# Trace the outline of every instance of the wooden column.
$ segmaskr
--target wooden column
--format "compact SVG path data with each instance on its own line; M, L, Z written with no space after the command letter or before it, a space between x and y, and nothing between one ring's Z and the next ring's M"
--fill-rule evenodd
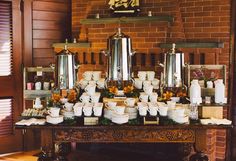
M33 57L32 48L32 42L33 44L32 37L32 5L32 1L34 0L24 0L24 7L23 5L24 11L24 40L23 57L23 63L25 67L27 67L32 66L33 62L32 57Z

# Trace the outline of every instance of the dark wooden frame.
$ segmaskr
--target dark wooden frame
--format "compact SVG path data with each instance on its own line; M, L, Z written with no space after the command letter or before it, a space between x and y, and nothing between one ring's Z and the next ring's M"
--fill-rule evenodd
M236 21L235 23L236 15L236 1L234 0L232 0L231 3L231 20L230 39L230 57L229 78L229 82L233 82L231 83L229 83L228 94L230 97L229 103L231 108L230 108L228 112L228 116L233 120L233 125L235 125L235 119L236 111L235 107L236 103L234 96L236 95L236 90L235 92L236 86L235 84L236 80L236 74L235 76L236 71L235 66L236 68L236 46L235 42L236 34ZM234 149L236 149L235 140L236 136L236 132L235 128L234 128L231 133L228 134L227 147L227 155L230 160L233 160L236 156Z

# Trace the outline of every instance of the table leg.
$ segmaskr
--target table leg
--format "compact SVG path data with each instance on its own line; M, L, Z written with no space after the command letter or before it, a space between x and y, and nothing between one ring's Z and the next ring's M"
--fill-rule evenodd
M55 147L56 161L68 161L67 156L71 150L71 144L69 143L63 143L57 142L56 144L55 142Z
M207 138L206 134L206 130L205 129L201 130L199 129L195 131L195 136L196 138L194 146L194 149L196 153L191 156L189 160L190 161L209 161L208 156L203 152L206 151Z

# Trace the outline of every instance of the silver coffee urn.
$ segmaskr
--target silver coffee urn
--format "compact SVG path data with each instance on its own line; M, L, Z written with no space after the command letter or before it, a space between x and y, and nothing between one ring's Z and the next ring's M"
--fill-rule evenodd
M185 68L184 59L184 53L181 52L176 49L176 45L174 44L172 44L172 49L169 50L164 56L164 66L163 64L164 70L164 79L162 83L164 84L164 86L168 88L169 87L173 88L178 87L182 87L182 86L184 83L184 66Z
M107 57L107 65L108 63L107 70L107 81L106 79L107 86L115 85L116 86L120 89L126 85L130 83L132 83L132 75L131 77L132 71L132 57L135 53L135 51L132 51L132 46L130 37L122 33L120 28L118 28L118 31L113 35L108 38L107 43L107 51L103 51L103 52Z
M72 89L75 87L77 80L77 73L78 67L76 63L76 55L68 50L67 47L67 45L65 45L65 48L56 55L56 74L57 84L56 84L59 89Z

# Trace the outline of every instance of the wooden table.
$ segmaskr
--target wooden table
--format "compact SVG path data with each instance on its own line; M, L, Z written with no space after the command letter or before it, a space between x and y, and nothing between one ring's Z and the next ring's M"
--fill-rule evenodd
M96 126L81 126L59 125L52 125L48 124L41 126L15 126L16 129L20 129L24 130L31 129L40 129L41 133L41 146L46 147L50 149L54 149L54 144L66 143L70 142L85 143L189 143L194 145L196 153L191 158L193 161L197 156L197 158L201 157L207 161L207 156L205 155L207 138L206 133L208 129L228 129L233 127L229 126L222 125L218 126L214 125L171 125L165 126L155 125L118 125ZM59 160L65 160L65 153L61 152L59 155Z

